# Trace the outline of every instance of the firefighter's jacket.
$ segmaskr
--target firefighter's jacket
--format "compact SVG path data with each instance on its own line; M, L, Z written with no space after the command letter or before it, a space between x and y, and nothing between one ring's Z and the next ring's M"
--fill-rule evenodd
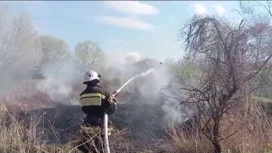
M87 117L90 116L94 117L103 118L105 112L109 115L113 114L116 110L116 103L109 103L108 101L110 94L109 92L103 89L102 88L102 87L97 84L98 85L88 86L80 95L80 101L82 108L82 110L86 115L87 113Z

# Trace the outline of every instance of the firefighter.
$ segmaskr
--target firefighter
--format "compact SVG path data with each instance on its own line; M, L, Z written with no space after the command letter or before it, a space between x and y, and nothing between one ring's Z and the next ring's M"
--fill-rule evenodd
M87 85L86 89L80 94L80 100L81 106L82 111L87 115L83 122L80 130L81 138L80 143L79 141L78 149L85 153L96 153L103 152L103 123L104 113L107 113L109 115L113 114L116 110L116 101L114 97L114 92L111 94L106 90L102 88L99 84L101 76L96 72L92 70L85 73L84 80L83 84ZM109 129L111 129L111 125L109 125Z

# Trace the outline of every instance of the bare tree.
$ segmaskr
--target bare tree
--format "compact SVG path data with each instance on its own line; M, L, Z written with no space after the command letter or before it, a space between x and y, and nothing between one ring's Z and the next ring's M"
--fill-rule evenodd
M264 4L260 2L258 3L262 6L264 7L262 8L265 8L267 12L268 12L271 17L272 17L272 5L271 1L267 0L266 1L266 3Z
M19 15L11 16L7 7L0 6L0 49L0 60L1 80L0 78L1 89L11 89L15 85L21 81L27 79L31 77L30 71L39 63L40 57L40 50L38 46L37 39L37 32L33 26L27 14L23 13L17 14Z
M1 52L0 50L1 56L1 64L2 68L7 68L7 66L10 70L12 66L17 68L21 66L23 66L25 71L30 70L35 65L39 62L40 58L39 57L40 51L38 47L37 38L37 33L27 15L23 13L22 13L12 18L7 16L6 16L3 21L4 24L2 25L0 30L1 36Z
M219 19L212 17L198 18L200 17L193 17L188 24L181 29L179 34L183 38L185 38L185 42L188 58L193 58L201 56L204 60L201 64L201 77L197 86L183 87L181 88L187 93L186 102L192 104L196 109L198 117L199 128L203 133L211 142L213 144L215 153L220 153L222 149L220 142L236 133L240 129L233 130L229 133L225 131L231 128L228 127L225 129L220 125L223 118L230 114L233 116L240 117L241 121L246 120L249 107L250 96L252 92L251 82L262 69L266 68L267 64L272 57L271 46L272 41L269 36L272 34L272 27L266 22L253 23L248 21L247 22L242 20L239 24L233 24L227 20ZM222 134L223 129L227 134Z
M78 43L76 47L75 48L75 55L76 57L80 62L88 67L96 65L97 66L101 61L103 64L103 56L104 56L102 51L98 45L98 44L91 41L86 41Z
M240 8L242 10L235 10L238 11L240 15L244 16L246 14L252 14L256 11L255 10L254 8L258 7L262 7L260 8L265 9L265 10L272 18L272 2L268 0L262 1L247 1L247 2L239 0Z
M67 60L68 48L68 46L64 40L62 40L55 38L51 36L40 36L39 41L42 54L42 62L41 64L49 63L50 62L54 62L59 61L57 62L65 61Z
M6 6L2 4L0 4L0 60L3 61L5 57L7 54L7 41L6 37L8 32L7 26L5 25L9 24L9 22L7 18L7 10L8 10L7 6ZM0 67L4 64L2 63L4 62L0 62Z
M13 19L11 27L12 27L12 30L10 34L11 36L10 41L11 39L10 46L11 51L8 53L13 54L10 52L14 52L13 57L16 57L13 62L20 61L24 62L29 64L31 70L32 69L34 65L38 64L38 63L40 59L40 50L38 44L38 33L32 24L31 20L30 19L27 14L23 13L21 13ZM25 68L26 68L26 64L25 64Z

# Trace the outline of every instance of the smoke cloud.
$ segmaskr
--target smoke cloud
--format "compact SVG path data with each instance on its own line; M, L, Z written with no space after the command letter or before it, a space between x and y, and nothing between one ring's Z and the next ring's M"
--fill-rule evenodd
M125 60L127 64L132 64L137 62L141 60L142 59L142 55L141 57L140 53L136 52L130 52L125 56Z
M171 80L174 78L173 74L169 70L169 65L165 64L161 64L158 60L142 58L140 54L133 53L129 53L125 56L120 56L126 59L126 57L137 59L133 63L132 60L123 63L111 60L108 65L119 65L114 68L119 71L119 75L108 74L113 81L116 77L120 79L119 84L110 90L116 90L120 88L125 82L131 78L136 76L142 73L142 76L139 77L132 81L126 86L122 89L121 93L127 93L128 95L123 96L127 96L132 97L123 101L122 100L118 103L138 103L147 104L154 107L159 106L164 113L163 119L165 124L169 125L170 124L181 123L188 119L187 115L188 116L190 112L188 109L187 111L184 105L180 105L180 101L169 98L160 94L160 92L171 97L179 97L178 93L174 93L173 91L176 90L172 84ZM171 85L171 90L161 90L165 87ZM153 71L150 74L144 75L147 71ZM151 110L153 108L147 108L146 112ZM161 103L163 100L163 104Z
M38 34L33 28L32 24L27 16L23 14L19 14L19 15L12 18L9 15L7 11L7 7L2 5L0 8L0 70L1 74L0 79L1 88L0 89L0 96L3 96L7 92L12 90L22 83L24 81L31 79L31 72L33 65L37 64L40 60L40 50L38 47L37 38Z
M55 102L55 103L68 104L74 104L78 105L79 103L75 101L74 97L71 96L73 91L73 88L78 82L79 84L78 80L82 80L83 77L82 77L86 70L86 68L75 61L73 60L66 60L68 61L56 62L50 62L42 66L41 72L45 78L45 80L42 80L37 86L38 90L48 94L50 96L51 100Z
M179 107L180 101L175 101L160 94L160 91L167 95L175 97L176 96L171 90L162 90L162 88L168 85L173 78L172 73L170 73L168 65L161 64L160 62L152 59L145 59L138 53L128 53L119 57L119 61L109 57L104 64L104 68L96 71L102 73L102 84L106 81L108 81L108 89L112 92L118 89L128 80L133 77L142 73L142 75L134 80L122 89L120 94L125 96L116 97L120 105L125 104L141 103L156 107L159 106L165 115L162 118L166 124L182 123L185 119L185 112ZM85 85L82 85L83 77L87 68L72 60L62 63L51 63L44 65L41 72L47 78L38 84L37 89L48 94L54 103L69 104L73 104L78 105L79 103L77 97L72 95L74 86L79 83L83 90ZM128 57L135 60L129 60L129 62L124 62ZM79 95L81 91L77 90L75 94ZM153 72L147 74L148 70ZM163 105L161 102L163 98Z
M179 102L171 102L166 98L159 93L163 87L167 85L173 77L169 71L168 66L153 59L144 58L137 52L132 52L120 54L116 54L108 55L101 68L84 66L75 60L70 54L68 58L64 58L61 60L52 60L39 65L43 57L41 53L41 46L39 46L38 35L31 24L30 20L25 15L20 15L11 21L0 22L0 24L4 23L6 24L0 25L0 47L2 48L0 51L0 66L1 74L0 81L1 85L0 92L8 91L17 87L26 80L36 82L36 89L33 89L33 92L38 91L47 94L54 103L68 105L68 104L79 105L78 101L80 92L84 89L84 85L82 83L85 72L90 69L93 69L102 74L102 83L105 82L105 86L112 92L122 86L128 79L152 69L152 73L142 76L134 80L121 91L124 95L116 98L120 101L120 105L127 103L138 103L143 105L147 104L150 106L159 106L164 113L165 121L178 122L182 122L180 109L176 109ZM32 71L37 66L38 66L43 79L33 79ZM5 36L14 36L10 33L17 33L13 39ZM0 21L5 19L3 13L0 16ZM146 108L147 112L153 109L151 108ZM165 103L161 104L163 96ZM169 90L167 94L172 94ZM14 31L16 29L19 31Z

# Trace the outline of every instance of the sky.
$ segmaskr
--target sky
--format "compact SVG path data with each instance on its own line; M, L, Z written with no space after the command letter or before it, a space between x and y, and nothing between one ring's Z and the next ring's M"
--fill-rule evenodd
M104 52L110 55L128 54L143 57L154 58L160 60L167 58L172 58L176 59L182 57L184 53L181 43L177 38L177 32L187 20L195 14L202 15L207 15L230 16L235 17L234 9L238 9L239 5L238 1L23 1L19 2L13 1L6 1L12 13L24 12L28 13L35 27L40 34L49 35L59 38L66 41L72 51L77 43L82 41L89 40L99 43L99 45Z

